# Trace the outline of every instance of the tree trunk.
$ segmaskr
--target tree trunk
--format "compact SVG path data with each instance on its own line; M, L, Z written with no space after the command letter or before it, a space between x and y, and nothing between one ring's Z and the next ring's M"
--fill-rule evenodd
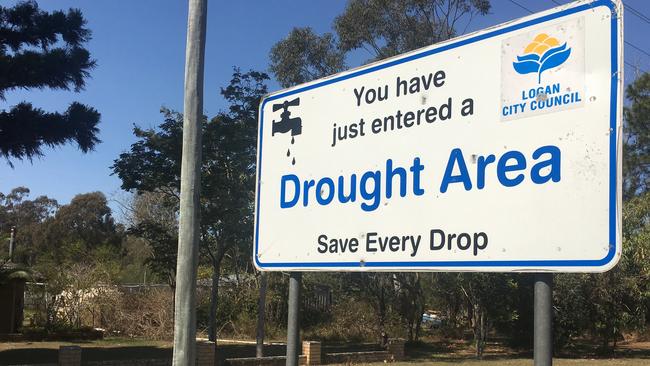
M388 336L385 329L386 311L386 307L384 290L383 287L379 289L380 293L378 299L378 313L381 342L382 346L387 346Z
M265 334L265 308L267 287L268 273L264 272L261 273L259 294L258 311L257 327L256 336L256 357L263 357L263 345Z
M424 298L422 298L419 305L417 317L416 318L417 320L415 332L415 340L419 342L419 339L422 327L421 328L422 322L422 315L424 314L425 308Z
M218 293L218 289L220 274L220 261L213 260L212 263L213 267L212 282L210 298L209 326L208 333L208 337L210 341L216 342L216 317L217 307Z
M467 313L468 314L467 321L467 326L472 327L474 327L475 322L474 321L474 312L475 314L474 304L470 301L468 296L466 301Z
M480 333L481 339L481 346L479 354L479 358L483 359L483 352L485 349L485 342L487 338L487 323L485 320L486 315L485 311L482 306L481 309L481 323L480 321L481 329Z
M478 359L482 359L483 354L484 350L486 337L487 333L486 316L485 312L483 307L479 305L474 305L474 334L476 350L476 355Z

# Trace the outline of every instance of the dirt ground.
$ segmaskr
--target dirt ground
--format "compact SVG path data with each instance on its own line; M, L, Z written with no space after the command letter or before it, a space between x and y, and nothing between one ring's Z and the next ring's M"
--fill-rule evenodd
M391 364L395 366L418 366L422 365L449 366L530 366L534 363L532 359L502 359L500 360L468 360L435 362L431 361L400 362ZM580 366L584 365L595 366L648 366L650 361L646 359L560 359L556 358L552 361L554 366Z
M408 362L399 362L394 365L407 365L412 366L434 364L438 366L465 365L488 366L507 366L532 365L533 355L531 351L520 351L512 349L495 342L489 342L486 347L482 361L475 358L474 350L466 342L460 341L445 342L439 341L413 347L407 348ZM563 351L559 356L554 358L553 364L557 366L587 365L606 366L650 366L650 342L629 342L624 344L620 344L613 353L605 355L600 354L596 345L585 344Z
M83 342L0 342L0 365L56 363L58 347L68 345L78 345L83 348L82 362L105 360L171 358L171 342L161 341L149 341L133 339L108 338L104 340ZM477 360L468 342L458 341L437 341L413 346L407 347L407 360L394 364L413 366L431 364L442 366L474 365L479 366L515 366L532 364L532 353L528 351L517 351L494 342L487 345L483 360ZM613 354L599 355L594 347L584 346L567 351L554 360L554 365L562 366L583 365L612 366L650 366L650 342L632 342L619 345ZM255 357L255 344L219 342L217 355L219 359L242 357ZM377 349L377 345L324 344L324 352L367 351ZM280 344L265 345L265 353L270 356L285 355L285 346Z

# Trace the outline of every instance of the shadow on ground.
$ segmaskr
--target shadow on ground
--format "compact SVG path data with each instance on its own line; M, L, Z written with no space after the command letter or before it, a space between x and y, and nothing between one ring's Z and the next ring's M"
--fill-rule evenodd
M172 347L142 346L109 346L95 347L90 343L84 346L84 342L76 342L82 349L82 363L107 360L152 359L172 359ZM38 342L33 342L30 348L20 348L0 351L0 365L33 364L39 364L58 363L58 348L39 348ZM217 361L222 361L229 358L256 357L256 346L252 344L219 344L217 348ZM324 347L324 351L329 353L344 352L381 350L380 346L376 344L358 344L354 345L341 343L342 344L329 344ZM264 346L265 356L286 356L286 345L272 345Z
M569 347L558 353L558 356L564 358L627 358L650 359L650 342L640 342L636 343L624 343L620 344L614 349L603 350L603 348L599 345L591 343L578 343Z
M429 343L425 343L407 344L406 349L407 360L416 361L425 361L456 362L460 363L472 359L476 359L476 355L472 350L468 348L468 343L456 341L452 342L443 340ZM532 358L532 352L526 350L522 351L512 350L508 349L507 352L498 342L488 342L482 360L498 360Z
M172 350L170 346L124 345L94 347L91 342L75 342L83 348L82 355L82 363L107 360L150 359L172 359ZM407 361L438 361L456 363L461 363L476 358L468 342L439 340L432 342L406 345ZM577 345L560 352L557 356L561 358L572 358L576 359L593 358L625 358L650 359L650 343L641 346L637 344L622 344L612 353L602 353L597 346L590 344ZM58 360L58 349L39 346L39 342L34 342L26 348L7 349L0 351L0 365L39 364L56 364ZM488 342L483 360L532 359L533 355L531 350L514 350L504 346L499 342ZM227 358L255 357L255 344L219 344L217 348L217 359L219 363ZM329 353L371 351L382 350L378 344L365 344L325 343L324 352ZM265 356L283 356L287 353L285 345L265 345Z
M406 351L408 361L437 361L455 363L460 363L477 358L469 342L440 340L435 342L407 344ZM554 357L558 358L577 359L650 359L650 342L641 343L621 344L613 351L603 352L599 346L591 343L578 344L558 352ZM533 350L518 350L504 346L502 342L488 342L482 360L533 359Z
M114 360L139 359L151 359L172 358L172 348L150 346L132 346L102 347L84 346L83 342L77 342L82 348L82 363L91 361ZM38 342L33 342L33 348L20 348L0 351L0 365L58 363L58 349L54 348L38 348Z

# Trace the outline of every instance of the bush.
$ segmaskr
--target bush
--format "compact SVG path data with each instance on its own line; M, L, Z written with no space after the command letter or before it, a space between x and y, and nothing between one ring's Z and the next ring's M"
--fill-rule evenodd
M102 327L114 335L133 337L145 337L149 339L160 340L171 339L173 335L173 324L174 320L173 307L174 302L173 291L169 288L145 287L131 293L120 291L114 301L102 314Z

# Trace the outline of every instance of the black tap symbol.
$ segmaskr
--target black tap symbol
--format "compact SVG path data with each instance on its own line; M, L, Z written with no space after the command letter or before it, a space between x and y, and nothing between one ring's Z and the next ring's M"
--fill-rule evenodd
M285 109L281 114L281 119L278 121L272 120L272 136L274 136L276 132L279 133L285 133L291 131L292 136L300 135L302 131L302 123L300 118L290 118L291 112L288 110L290 106L299 106L300 102L300 98L296 98L290 101L285 101L282 103L277 104L273 104L273 110L274 112L280 109Z

